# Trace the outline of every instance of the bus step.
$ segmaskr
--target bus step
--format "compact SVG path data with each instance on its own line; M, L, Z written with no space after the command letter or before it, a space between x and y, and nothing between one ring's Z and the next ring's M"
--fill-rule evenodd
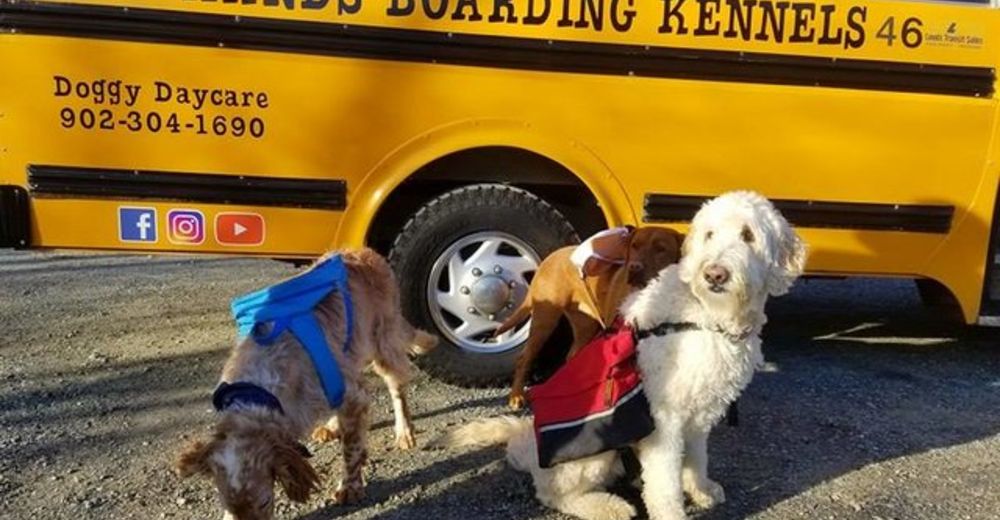
M0 185L0 248L26 248L30 246L30 217L27 191L18 186Z

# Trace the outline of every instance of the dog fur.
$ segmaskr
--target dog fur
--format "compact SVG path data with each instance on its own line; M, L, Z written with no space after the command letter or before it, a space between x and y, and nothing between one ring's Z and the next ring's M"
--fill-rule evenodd
M623 317L637 329L650 329L663 322L694 322L702 329L645 338L637 345L639 366L656 427L654 432L634 446L642 468L643 500L651 520L674 520L686 518L683 493L687 493L696 506L706 508L724 501L723 488L707 476L707 440L710 430L749 382L756 368L763 362L759 335L765 322L764 306L768 297L784 294L803 270L807 248L769 201L753 192L729 192L706 203L695 216L678 265L668 267L644 289L629 297L623 305ZM603 491L607 484L623 474L622 464L615 451L545 469L539 468L531 420L502 417L475 422L452 431L438 442L450 446L481 446L507 442L507 459L515 469L532 473L537 498L546 505L587 520L624 520L636 515L633 506L621 498Z
M404 450L416 446L405 391L412 369L408 353L423 354L435 346L437 338L412 327L401 314L398 289L394 275L385 259L370 249L340 252L348 271L348 283L354 303L354 332L349 350L343 351L346 329L343 303L339 294L333 293L320 303L314 312L341 370L346 386L345 400L339 410L331 410L307 352L288 331L274 344L263 348L249 338L242 339L232 351L224 367L220 381L254 383L273 393L281 402L285 414L256 406L239 406L218 414L213 437L191 443L180 454L175 467L181 476L202 475L214 481L228 520L269 520L273 514L273 484L279 482L290 500L304 503L319 486L320 478L307 460L299 441L321 421L330 417L328 428L321 428L317 436L328 439L339 436L343 445L344 474L332 498L339 504L356 502L364 497L363 467L366 461L370 398L363 371L371 364L389 389L394 407L396 445Z
M679 260L682 236L671 228L643 227L634 230L625 245L623 265L610 264L597 275L581 279L578 269L569 259L576 246L563 247L549 255L540 265L530 285L528 293L523 303L501 326L495 334L500 334L515 327L530 316L529 338L517 360L509 400L510 407L515 410L523 407L526 380L538 355L564 315L572 327L573 341L567 356L571 357L602 329L602 323L608 324L612 322L623 299L631 292L642 287L663 268Z

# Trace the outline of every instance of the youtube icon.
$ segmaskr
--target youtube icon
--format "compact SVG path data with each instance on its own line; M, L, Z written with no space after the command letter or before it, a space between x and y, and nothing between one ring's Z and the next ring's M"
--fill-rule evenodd
M216 216L215 223L216 242L223 245L252 246L263 244L265 235L265 224L262 216L254 213L221 213Z

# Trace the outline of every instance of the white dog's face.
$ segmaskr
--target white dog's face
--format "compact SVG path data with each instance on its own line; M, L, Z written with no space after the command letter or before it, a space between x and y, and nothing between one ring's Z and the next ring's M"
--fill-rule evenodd
M705 203L696 215L684 244L680 270L680 278L690 286L695 296L705 305L724 314L736 313L741 309L761 309L768 295L777 296L785 293L802 272L806 256L805 246L788 223L767 199L753 192L739 191L724 194Z

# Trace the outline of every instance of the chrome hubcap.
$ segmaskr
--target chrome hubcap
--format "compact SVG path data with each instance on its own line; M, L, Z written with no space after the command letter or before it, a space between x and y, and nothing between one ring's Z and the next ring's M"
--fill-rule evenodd
M503 309L510 300L512 292L507 282L501 277L492 275L483 278L476 282L471 290L471 300L475 308L481 313L489 315L497 312Z
M492 231L477 233L461 238L443 252L434 263L429 277L427 295L431 316L441 332L451 341L466 350L482 353L500 353L514 348L526 339L528 331L527 323L496 337L493 332L521 304L527 293L528 285L539 263L538 255L531 247L513 235Z

